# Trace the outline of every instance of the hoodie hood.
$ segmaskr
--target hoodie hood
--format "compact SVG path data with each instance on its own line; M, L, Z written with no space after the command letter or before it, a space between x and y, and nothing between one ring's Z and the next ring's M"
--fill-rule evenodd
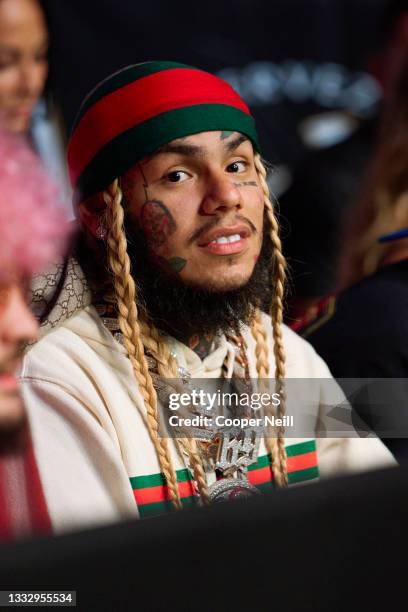
M30 306L40 323L40 337L62 324L78 312L92 303L92 292L81 266L73 256L55 262L48 267L46 271L34 276L31 283L29 298Z

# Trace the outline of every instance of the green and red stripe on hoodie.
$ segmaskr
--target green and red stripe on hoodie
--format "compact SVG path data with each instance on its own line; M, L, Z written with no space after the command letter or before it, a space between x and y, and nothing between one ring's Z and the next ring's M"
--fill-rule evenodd
M173 509L165 477L162 473L150 474L152 475L137 476L130 478L131 484L141 517L147 517L165 513ZM315 439L286 446L289 485L317 479L319 474ZM257 463L248 467L248 481L262 491L266 491L274 487L270 454L259 457ZM190 469L177 470L177 478L180 496L184 508L199 503Z

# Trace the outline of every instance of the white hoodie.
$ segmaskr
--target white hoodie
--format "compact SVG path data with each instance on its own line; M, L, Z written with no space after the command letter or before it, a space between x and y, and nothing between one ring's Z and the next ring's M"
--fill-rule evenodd
M144 422L145 408L131 365L124 348L104 326L94 307L87 306L50 331L28 351L24 360L21 376L23 393L29 416L35 452L53 527L56 532L111 522L121 519L159 513L167 509L166 490L155 451ZM290 484L335 475L394 465L395 461L381 441L373 438L356 438L286 439ZM321 379L331 378L328 368L310 345L284 326L284 342L286 354L286 374L288 378L317 379L311 395L317 422L325 419L324 407L328 402ZM180 366L185 367L195 378L221 377L221 367L228 353L227 361L235 359L233 347L223 337L212 354L202 361L194 352L174 339L170 339ZM187 503L193 501L194 489L190 474L176 450L173 441L168 440L178 477L181 496ZM258 465L250 467L249 480L261 489L270 485L271 473L265 449L261 443ZM243 335L248 347L247 354L251 376L256 378L255 341L247 329ZM270 371L274 372L273 342L270 319L264 314L264 324L269 336ZM339 402L345 399L337 386ZM289 396L287 412L291 412Z

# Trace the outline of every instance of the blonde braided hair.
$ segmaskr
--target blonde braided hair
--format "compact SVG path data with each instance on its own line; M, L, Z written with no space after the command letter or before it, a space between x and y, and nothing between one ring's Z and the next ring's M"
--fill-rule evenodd
M142 340L145 347L153 355L156 360L158 368L158 373L162 378L167 380L178 378L177 361L173 356L167 343L163 338L159 331L153 326L141 321L140 326L142 334ZM190 466L193 472L194 480L196 481L200 497L203 503L207 505L210 501L206 479L204 470L195 439L179 437L175 439L181 453L188 456Z
M267 171L259 155L255 155L255 165L264 195L264 203L270 227L270 237L273 247L272 273L273 295L270 311L272 323L274 346L276 390L280 395L281 402L278 408L278 418L284 417L285 412L285 390L284 386L285 370L285 354L282 331L283 317L283 308L286 273L286 262L282 252L282 246L279 234L279 228L270 198L269 189L266 179ZM271 454L275 480L279 486L286 486L288 481L287 470L287 460L283 427L277 427L278 438L266 438L267 449ZM265 332L261 331L262 325L259 311L254 319L251 329L257 344L256 348L257 368L258 377L268 376L269 370L267 355L268 355L267 338Z
M177 482L177 477L166 438L159 438L157 396L145 354L145 348L150 351L157 361L159 375L165 378L178 378L177 364L166 342L156 328L139 319L136 301L136 289L131 270L124 227L124 210L122 204L122 191L116 178L105 191L103 195L107 208L107 220L108 234L107 241L108 263L112 274L118 309L118 322L124 338L124 344L127 351L146 406L146 424L157 454L161 470L167 482L170 498L176 510L182 508ZM271 239L274 249L273 267L274 295L271 307L277 387L282 399L277 416L284 416L284 394L283 381L285 374L285 357L281 327L283 318L283 305L285 274L285 262L282 252L277 223L269 196L269 190L266 181L266 169L258 155L255 155L255 164L265 199L265 206L271 229ZM181 438L177 440L180 449L189 456L189 461L202 501L207 504L209 500L208 490L203 465L194 439ZM280 487L287 484L286 454L284 443L284 429L278 428L278 439L266 438L267 449L271 454L275 480ZM261 321L261 315L258 310L250 328L256 342L256 362L258 378L267 378L269 371L267 337Z
M176 509L181 509L181 504L177 482L177 476L174 468L166 439L158 436L158 423L157 396L149 370L141 338L136 301L136 290L134 281L130 271L130 261L127 251L127 242L124 227L124 211L122 205L122 192L116 179L104 193L104 200L107 206L107 225L108 229L107 245L108 263L113 275L113 281L118 307L118 323L124 338L124 344L127 351L146 406L146 422L150 436L155 448L161 469L167 482L172 503Z
M261 319L261 312L257 310L251 325L251 332L256 342L255 354L256 358L256 366L258 378L265 379L269 377L269 369L268 352L267 337L265 329ZM282 487L286 485L286 456L284 444L284 437L282 428L278 428L278 438L265 436L265 445L271 456L272 468L275 481L278 486ZM281 403L280 408L284 400L282 393L282 389L279 388Z

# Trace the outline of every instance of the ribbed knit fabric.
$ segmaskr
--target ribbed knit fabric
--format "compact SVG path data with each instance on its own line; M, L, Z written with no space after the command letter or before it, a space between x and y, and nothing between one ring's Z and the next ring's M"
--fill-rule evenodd
M72 185L76 193L76 200L83 200L107 187L114 179L125 172L136 163L172 140L200 132L216 130L237 131L249 137L258 151L259 147L255 123L246 104L229 84L214 75L192 67L172 62L147 62L127 67L115 73L99 84L87 97L82 105L75 123L68 148L68 163Z

